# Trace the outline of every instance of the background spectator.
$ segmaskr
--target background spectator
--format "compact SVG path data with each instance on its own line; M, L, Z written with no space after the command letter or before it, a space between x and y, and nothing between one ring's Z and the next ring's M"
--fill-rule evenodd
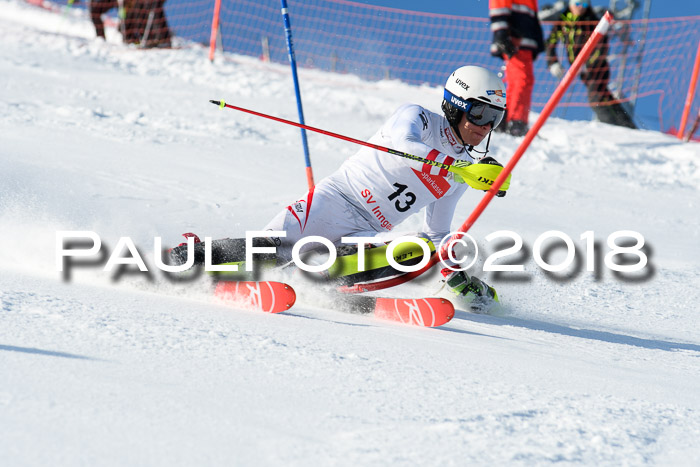
M565 53L570 64L574 61L593 32L597 23L600 19L593 10L589 0L570 0L568 8L561 14L560 23L553 28L547 40L546 49L547 64L551 74L558 79L562 78L565 70L558 60L556 50L560 42L564 45ZM587 89L588 100L594 113L601 122L632 128L637 128L631 117L608 89L608 85L610 77L610 68L607 60L608 50L608 37L604 36L581 70L580 78Z
M120 21L119 29L122 35L123 41L130 44L138 44L144 47L171 47L171 35L164 12L164 6L165 0L91 0L89 4L90 17L94 25L97 37L105 38L104 27L102 15L116 7Z
M505 77L508 103L506 119L506 125L502 125L507 133L516 136L523 136L528 131L528 118L534 81L533 62L538 54L544 50L543 33L537 16L538 10L537 0L489 0L489 13L493 35L493 41L490 52L495 56L502 57L505 61Z
M139 26L137 42L143 47L171 47L171 34L164 11L164 5L166 0L134 0L133 13Z

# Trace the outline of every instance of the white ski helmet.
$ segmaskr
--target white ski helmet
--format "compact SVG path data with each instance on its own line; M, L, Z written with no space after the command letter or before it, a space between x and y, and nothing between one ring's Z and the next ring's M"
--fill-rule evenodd
M502 120L506 110L506 90L503 81L494 73L484 68L477 66L463 66L454 71L448 79L445 86L442 109L450 125L456 126L461 119L462 113L466 113L469 121L479 125L492 124L492 129L496 128ZM479 102L486 105L473 105Z

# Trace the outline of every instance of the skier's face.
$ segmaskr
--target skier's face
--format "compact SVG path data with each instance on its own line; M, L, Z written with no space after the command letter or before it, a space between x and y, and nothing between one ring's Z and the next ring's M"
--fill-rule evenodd
M469 145L476 146L481 143L484 138L488 135L492 128L491 124L481 125L477 125L468 121L465 114L463 113L458 127L461 139L465 145Z

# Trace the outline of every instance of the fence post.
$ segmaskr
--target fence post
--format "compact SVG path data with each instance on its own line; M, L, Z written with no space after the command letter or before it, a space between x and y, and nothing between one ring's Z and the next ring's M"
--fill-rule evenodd
M681 122L678 131L677 137L682 140L694 96L700 68L700 42L699 40L695 60L694 67L688 91L684 108L681 119Z
M263 36L261 39L261 43L262 51L261 60L265 62L269 62L271 61L269 45L269 40L267 36Z
M210 41L210 47L209 60L213 63L215 53L217 37L219 34L219 20L220 12L221 0L215 0L213 17L212 22L211 34Z

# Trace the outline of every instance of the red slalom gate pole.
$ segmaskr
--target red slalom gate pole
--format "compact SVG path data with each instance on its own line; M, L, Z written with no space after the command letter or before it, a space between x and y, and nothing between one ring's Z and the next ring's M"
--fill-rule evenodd
M678 139L683 139L684 133L695 92L700 66L700 41L699 41L695 59L694 67L689 86L679 128L677 135Z
M582 50L545 106L539 117L527 133L512 157L494 182L493 186L485 195L469 217L460 228L461 233L468 231L493 198L508 175L519 161L537 134L553 111L572 82L576 77L580 69L593 51L597 44L608 31L612 17L609 12L606 12Z
M438 253L432 256L429 261L423 268L398 277L371 283L339 288L344 293L358 293L379 290L400 285L419 276L431 268L446 256L453 241L459 237L459 233L466 233L473 225L491 201L515 166L519 161L534 138L557 105L585 62L604 35L606 35L612 21L612 15L607 11L599 23L570 68L550 98L536 122L530 129L508 163L501 172L475 209L458 230Z

